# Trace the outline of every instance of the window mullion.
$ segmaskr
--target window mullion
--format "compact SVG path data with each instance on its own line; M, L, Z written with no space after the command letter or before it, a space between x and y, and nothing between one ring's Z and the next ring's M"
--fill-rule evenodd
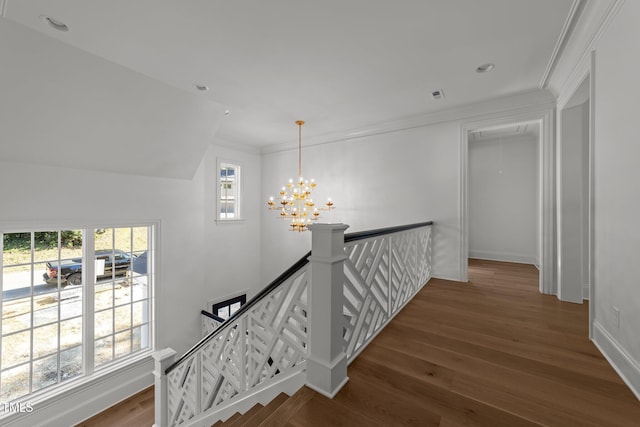
M95 365L94 330L95 324L94 320L95 316L95 243L95 231L91 228L87 229L83 229L83 266L82 273L83 299L84 297L83 306L83 352L84 374L89 375L93 373Z
M30 233L31 262L30 271L30 323L31 327L30 332L30 348L29 371L29 388L28 386L29 393L33 393L33 375L34 335L35 324L34 307L34 278L35 248L35 234L32 230Z
M62 358L61 347L62 327L61 318L62 304L61 306L62 297L61 290L62 292L62 287L59 276L57 282L57 323L58 328L57 349L57 383L59 384L62 380ZM59 271L61 272L62 245L61 239L62 239L61 231L58 231L57 259L59 267Z
M116 270L115 248L116 246L116 228L112 228L111 256L111 279L111 308L110 306L111 314L111 361L115 360L115 351L116 343L115 339L116 333L116 313L115 309L116 303L116 296L115 292L116 284L115 280L116 276L115 274Z
M4 313L4 303L3 299L4 279L4 233L0 232L0 316ZM3 324L2 317L0 317L0 349L0 355L2 355L2 350ZM0 373L0 387L2 383L2 376Z

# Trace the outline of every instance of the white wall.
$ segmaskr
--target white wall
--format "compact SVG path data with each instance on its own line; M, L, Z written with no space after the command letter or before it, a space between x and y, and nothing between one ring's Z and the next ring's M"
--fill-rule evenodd
M353 130L349 135L362 135L339 140L317 137L312 140L313 145L306 145L303 134L303 175L318 182L316 201L332 196L337 208L319 222L342 222L350 226L348 232L433 220L433 276L461 281L466 274L466 240L463 254L461 179L462 143L466 144L466 129L479 129L478 124L503 124L508 117L511 121L526 120L538 120L550 112L554 100L547 91L538 90L440 112L432 115L376 125L368 129ZM263 282L271 281L310 249L310 233L289 233L287 225L277 218L277 214L263 208L261 224L261 273ZM297 146L286 145L269 148L263 156L262 171L262 197L264 204L270 195L276 197L280 188L297 173Z
M561 300L578 303L582 303L584 285L588 283L588 196L588 181L589 117L589 103L585 102L579 105L563 109L560 113L560 140L557 146L558 150L558 217L558 296Z
M158 256L157 313L156 326L159 332L159 347L170 346L182 352L198 338L199 319L200 301L203 295L203 275L202 260L196 255L202 252L203 244L201 225L203 216L201 202L202 173L198 172L194 180L177 180L143 177L1 162L0 167L0 226L4 230L20 224L77 224L96 223L113 224L142 221L160 221ZM89 395L99 396L107 390L98 387L88 390ZM66 409L65 405L51 408L50 418ZM146 382L151 383L150 371L152 366L150 362L146 366ZM132 380L130 372L119 380L123 385ZM45 415L37 406L33 416L41 417ZM111 402L106 401L101 404L107 407Z
M640 398L640 264L640 229L638 222L640 207L640 145L638 141L638 95L640 88L637 71L640 66L640 57L637 53L637 42L640 38L640 2L626 1L605 33L599 41L596 49L595 92L595 148L595 319L594 330L596 342L627 380L635 389L636 395ZM620 327L617 322L614 306L620 309Z
M248 291L248 299L268 284L260 279L260 216L262 205L260 196L261 158L259 154L234 150L221 146L212 146L206 153L204 161L205 180L204 205L204 236L205 242L203 256L205 291L206 299L202 306L210 311L211 307L205 307L206 301L225 299L226 296L234 295L242 291ZM229 222L216 221L216 198L217 172L216 167L218 160L227 161L241 166L242 220Z
M538 231L538 178L538 139L534 136L515 136L499 139L473 141L469 143L469 191L468 196L469 218L469 257L475 258L539 264Z
M459 273L459 220L458 209L459 187L459 123L453 122L389 133L353 140L303 148L303 176L316 179L317 184L315 201L324 200L329 195L336 203L337 209L320 222L342 222L349 225L347 232L432 220L436 222L433 231L433 274L440 277L457 278ZM265 280L273 279L310 249L310 233L290 233L286 224L277 218L277 214L264 209L262 221L262 275ZM297 151L286 151L264 155L262 182L263 199L268 199L269 195L277 196L277 192L290 177L295 178L297 166Z

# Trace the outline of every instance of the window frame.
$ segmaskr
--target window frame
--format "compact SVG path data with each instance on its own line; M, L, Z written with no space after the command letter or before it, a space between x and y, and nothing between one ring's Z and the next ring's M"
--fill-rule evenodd
M82 244L83 269L82 274L83 281L82 322L82 373L65 381L58 382L14 399L14 402L27 402L34 405L53 400L66 399L69 393L76 393L110 377L121 373L125 370L135 369L148 363L158 344L157 328L159 279L156 270L158 251L158 238L160 227L160 221L120 221L96 224L79 221L39 222L20 223L18 222L0 223L0 237L5 234L74 230L81 230L83 235ZM132 350L127 356L113 359L99 366L95 366L95 357L91 366L86 354L94 351L94 321L95 317L94 306L94 291L87 292L87 278L95 276L95 262L86 262L95 252L95 231L99 229L138 228L147 227L147 272L148 294L145 299L148 305L148 347L136 351ZM5 269L3 260L4 248L3 239L0 238L0 270ZM14 414L0 411L0 420L11 419ZM0 289L2 288L4 278L0 271ZM32 258L32 264L38 264ZM35 325L31 325L32 331Z
M221 158L217 158L216 167L216 184L215 221L218 223L231 223L244 221L242 205L243 193L243 181L242 176L243 164L237 161ZM229 166L234 168L235 192L234 190L234 217L230 218L225 218L221 217L221 213L223 202L222 185L223 183L221 173L223 167Z
M232 305L239 302L240 306L236 311L246 304L247 300L247 292L242 293L235 296L226 298L226 299L211 303L210 305L211 313L226 320L227 320L236 312L232 313L230 311ZM226 317L220 316L217 311L219 309L225 307L229 307L229 315Z

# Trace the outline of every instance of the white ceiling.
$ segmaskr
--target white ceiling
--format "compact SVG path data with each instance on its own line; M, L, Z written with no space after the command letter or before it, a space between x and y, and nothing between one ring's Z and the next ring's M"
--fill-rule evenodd
M570 15L576 8L576 0L183 0L3 0L4 18L64 43L206 100L212 105L206 112L230 110L220 123L215 136L229 142L262 147L296 140L295 119L305 119L305 136L342 132L543 87ZM56 31L44 24L39 16L48 15L69 25L70 32ZM475 68L490 61L496 65L491 73L477 74ZM446 98L433 101L431 91L442 89ZM209 92L198 92L192 84L206 84ZM192 120L208 120L202 113Z

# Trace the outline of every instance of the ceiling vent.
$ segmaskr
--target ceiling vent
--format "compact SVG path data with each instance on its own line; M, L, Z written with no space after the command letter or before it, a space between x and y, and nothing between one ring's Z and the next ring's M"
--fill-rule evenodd
M443 90L436 90L431 92L432 98L435 100L443 99L445 96Z

